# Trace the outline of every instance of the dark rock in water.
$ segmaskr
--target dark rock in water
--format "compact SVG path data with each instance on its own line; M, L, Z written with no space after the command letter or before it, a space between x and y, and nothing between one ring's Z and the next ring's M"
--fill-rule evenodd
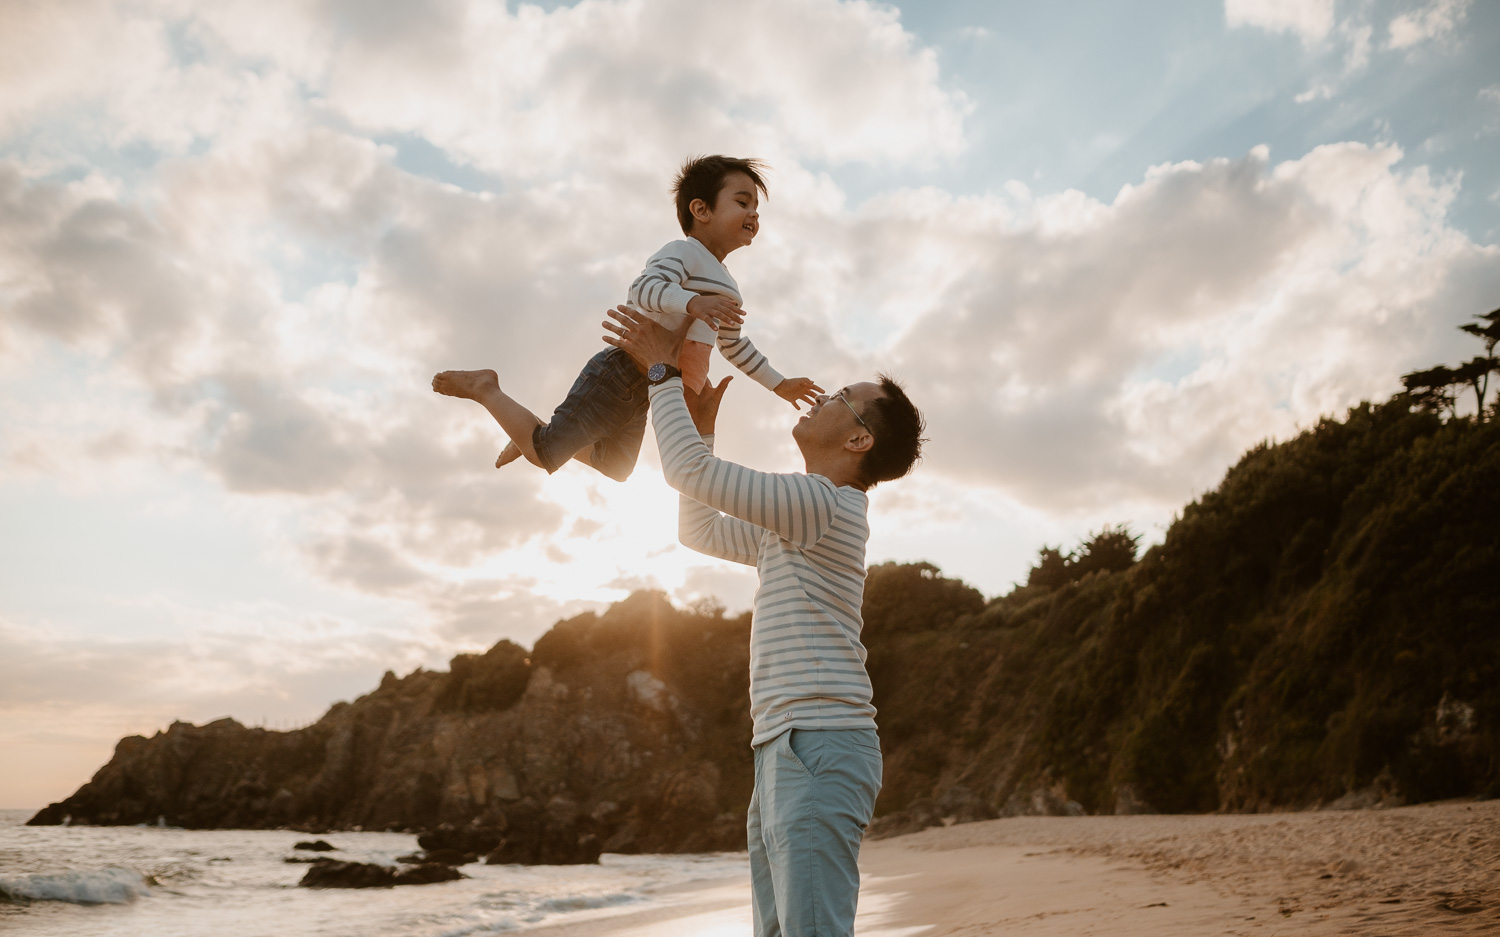
M319 859L314 861L298 885L303 887L326 888L351 888L388 887L394 885L396 869L374 864Z
M296 850L313 851L319 852L334 851L338 848L321 839L313 841L299 841L292 847Z
M598 863L603 848L597 836L591 833L569 835L554 833L540 842L530 839L508 839L486 857L485 864L569 865Z
M422 853L418 859L419 863L435 863L450 866L458 866L478 861L479 857L476 853L463 851L458 849L431 849Z
M502 836L501 831L493 826L478 826L456 827L451 824L442 824L434 829L421 833L418 838L418 845L430 853L437 851L455 851L465 853L485 854L495 849L500 843Z
M414 865L421 864L425 861L423 855L419 852L396 857L395 862ZM286 861L294 861L290 859Z
M564 865L597 863L602 850L601 843L594 829L599 824L590 816L582 816L575 800L560 796L550 799L544 807L529 798L512 805L507 812L508 825L504 837L486 858L486 864L525 864Z
M395 877L394 884L405 885L428 884L461 879L466 877L456 869L439 863L426 863L398 872Z
M437 863L427 863L407 869L399 870L384 865L321 859L315 860L298 885L305 887L320 888L362 888L428 884L465 878L456 869Z

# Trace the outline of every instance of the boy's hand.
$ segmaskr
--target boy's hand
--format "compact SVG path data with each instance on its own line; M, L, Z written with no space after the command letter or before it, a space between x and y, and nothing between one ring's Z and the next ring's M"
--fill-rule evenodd
M794 407L800 411L800 402L806 402L810 407L817 402L815 395L822 392L822 388L815 384L812 379L804 377L783 379L777 386L774 391L777 395L790 402Z
M690 299L687 305L688 314L703 321L716 331L721 325L739 327L743 322L743 314L739 304L732 300L722 296L699 294Z
M697 430L700 436L714 435L716 417L723 394L728 384L732 379L733 375L724 377L716 387L711 381L706 383L701 394L684 387L684 397Z

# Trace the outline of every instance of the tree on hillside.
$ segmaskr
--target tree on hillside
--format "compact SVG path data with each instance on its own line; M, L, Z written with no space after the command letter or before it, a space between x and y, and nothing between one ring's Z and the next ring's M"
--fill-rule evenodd
M1456 405L1456 397L1451 388L1457 381L1456 372L1446 366L1441 365L1428 369L1411 372L1401 376L1407 397L1419 409L1441 416L1446 411L1452 414Z
M1134 565L1141 535L1131 533L1127 525L1122 524L1114 526L1107 526L1090 536L1080 547L1074 565L1080 577L1094 571L1120 572Z
M1063 554L1058 547L1044 546L1039 551L1038 560L1028 574L1026 586L1040 586L1046 588L1055 588L1070 582L1070 566L1074 558L1074 553Z
M1441 415L1445 408L1452 417L1456 415L1457 395L1454 388L1466 385L1474 391L1477 404L1476 421L1485 422L1485 405L1489 375L1500 368L1500 359L1494 355L1496 344L1500 342L1500 308L1488 313L1475 315L1477 321L1460 325L1459 329L1485 342L1485 355L1475 357L1457 368L1440 365L1428 369L1411 372L1401 376L1408 400L1418 408Z
M1485 314L1476 315L1477 322L1460 325L1461 330L1480 339L1485 345L1485 355L1473 359L1458 369L1458 379L1471 385L1476 395L1480 422L1484 420L1484 404L1490 372L1500 369L1500 361L1494 354L1496 344L1500 341L1500 308Z
M1058 547L1044 546L1040 549L1037 562L1029 572L1026 585L1054 588L1077 581L1090 573L1123 571L1134 564L1141 535L1131 533L1126 523L1102 528L1085 539L1075 551L1064 554Z

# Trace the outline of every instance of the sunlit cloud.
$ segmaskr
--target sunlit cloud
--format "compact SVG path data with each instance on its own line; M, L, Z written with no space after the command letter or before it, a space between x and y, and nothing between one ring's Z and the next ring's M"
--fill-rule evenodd
M1307 43L1317 42L1327 36L1334 24L1335 0L1224 0L1225 20L1230 27L1255 27L1275 32L1291 32Z
M1444 39L1453 34L1464 21L1472 4L1472 0L1434 0L1419 9L1402 13L1391 20L1388 29L1389 33L1388 46L1393 49L1407 49L1425 42Z
M506 390L545 417L600 342L599 321L658 245L678 236L667 187L685 155L714 150L766 157L772 168L761 236L727 260L746 294L747 331L784 374L808 374L830 388L890 369L927 411L932 442L915 476L874 490L870 561L931 559L993 593L1008 589L1041 543L1068 543L1106 523L1131 522L1150 538L1247 447L1394 388L1394 375L1459 353L1453 323L1494 303L1500 256L1456 230L1449 215L1462 179L1429 171L1415 148L1351 141L1274 155L1263 147L1137 169L1117 192L1045 191L993 174L963 186L944 175L975 146L975 102L894 7L858 2L776 0L736 9L681 0L589 1L555 9L451 0L392 5L281 0L119 3L76 1L0 11L0 497L22 504L39 492L84 531L102 503L163 521L162 577L194 547L171 521L191 517L236 543L245 578L266 577L264 597L226 596L184 574L181 589L90 587L88 569L33 582L0 613L0 709L11 726L89 724L98 745L178 716L309 719L330 701L366 690L381 670L432 666L505 637L528 645L555 620L655 587L682 604L717 600L734 613L750 606L754 571L708 559L676 544L675 503L648 439L634 476L623 486L573 464L548 477L527 464L493 468L505 436L478 405L432 394L429 377L445 367L495 367ZM1326 69L1305 103L1316 108L1380 55L1457 35L1469 7L1442 1L1397 17L1388 35L1328 3L1226 2L1227 25L1296 37ZM727 394L718 452L769 471L803 468L789 434L798 412L741 376ZM733 55L696 39L730 29ZM1002 31L975 27L964 42L1000 43ZM1122 139L1099 127L1089 139L1116 150Z

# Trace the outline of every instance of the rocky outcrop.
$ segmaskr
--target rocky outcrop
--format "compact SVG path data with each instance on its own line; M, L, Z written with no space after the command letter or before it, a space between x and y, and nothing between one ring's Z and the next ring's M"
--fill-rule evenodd
M749 790L748 620L676 611L660 594L639 593L600 616L588 614L557 624L530 653L505 640L483 655L460 655L447 673L419 670L401 678L388 672L374 693L334 707L313 726L290 732L267 731L224 719L200 726L179 722L151 738L129 737L118 743L114 758L73 796L38 813L30 823L131 824L164 821L182 827L285 827L313 832L335 829L393 829L422 831L423 856L459 863L469 855L493 863L576 863L597 861L600 852L740 849Z
M298 885L303 887L318 888L363 888L429 884L460 879L466 877L452 867L437 863L428 863L402 868L397 868L369 863L347 862L328 859L318 859L313 862Z

